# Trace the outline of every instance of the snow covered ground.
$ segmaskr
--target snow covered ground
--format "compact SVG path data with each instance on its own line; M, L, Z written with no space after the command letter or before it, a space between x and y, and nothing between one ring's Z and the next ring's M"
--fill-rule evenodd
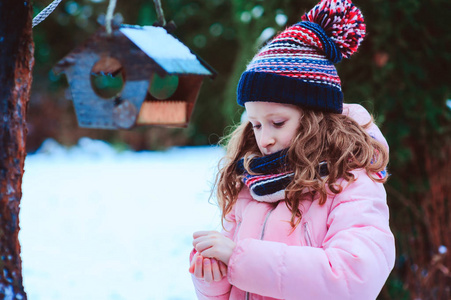
M192 147L172 148L162 152L118 152L105 142L82 138L77 146L68 149L48 139L36 154L27 155L23 180L20 219L21 230L19 236L22 249L23 275L25 289L30 300L50 300L55 299L72 300L171 299L196 299L188 270L188 256L191 249L192 232L205 229L220 229L220 215L216 205L209 204L208 200L218 161L224 153L220 147Z

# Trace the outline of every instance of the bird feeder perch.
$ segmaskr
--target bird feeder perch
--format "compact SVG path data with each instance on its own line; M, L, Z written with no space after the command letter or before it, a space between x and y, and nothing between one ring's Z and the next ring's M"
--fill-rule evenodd
M103 27L84 43L58 62L54 68L55 73L66 73L79 126L89 128L112 129L128 129L138 126L154 125L180 127L187 127L204 78L208 77L213 78L217 73L201 59L191 52L191 50L161 27L122 25L113 29L110 36Z

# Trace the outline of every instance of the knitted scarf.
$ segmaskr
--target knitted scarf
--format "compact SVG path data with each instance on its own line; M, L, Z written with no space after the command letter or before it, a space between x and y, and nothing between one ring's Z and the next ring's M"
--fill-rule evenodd
M240 159L237 164L237 172L244 175L243 181L249 188L251 196L256 200L262 202L268 202L273 203L285 199L285 189L292 181L294 173L287 163L287 148L278 152L262 157L253 158L250 163L250 171L259 175L252 175L248 173L244 167L244 158ZM328 173L326 162L322 162L319 167L321 177L326 176Z

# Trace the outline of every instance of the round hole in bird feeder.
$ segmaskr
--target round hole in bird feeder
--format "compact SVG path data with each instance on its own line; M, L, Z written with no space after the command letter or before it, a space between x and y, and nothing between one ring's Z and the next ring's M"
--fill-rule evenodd
M169 99L176 91L179 85L179 77L175 75L167 75L163 77L154 72L151 77L149 84L149 88L148 91L150 95L159 100Z
M118 96L121 92L124 87L125 83L125 74L124 69L120 62L116 59L111 57L103 57L95 63L91 70L90 75L90 79L92 88L95 93L100 97L105 99L109 99Z

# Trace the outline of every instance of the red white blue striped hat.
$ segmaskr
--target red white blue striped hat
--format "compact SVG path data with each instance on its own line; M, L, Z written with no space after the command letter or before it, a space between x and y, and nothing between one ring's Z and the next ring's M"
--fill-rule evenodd
M348 0L323 0L309 12L301 17L302 21L291 26L279 34L260 50L250 63L240 79L237 90L237 103L242 106L249 101L261 101L293 104L304 108L336 113L341 113L343 105L343 94L341 88L341 82L334 65L344 58L348 58L357 50L365 35L365 25L361 11Z

